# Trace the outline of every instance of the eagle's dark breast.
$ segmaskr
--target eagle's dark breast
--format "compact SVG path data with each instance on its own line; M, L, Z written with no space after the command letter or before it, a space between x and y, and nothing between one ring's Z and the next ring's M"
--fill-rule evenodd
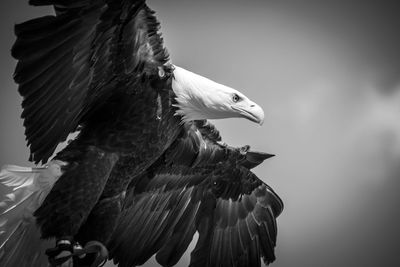
M155 162L158 158L171 144L174 141L181 130L180 125L180 117L174 116L176 108L172 106L175 100L175 95L171 86L171 81L172 77L165 79L160 79L157 75L149 78L144 78L139 84L124 85L125 89L122 93L115 96L109 100L104 107L93 115L93 119L89 121L87 127L90 131L83 131L81 137L78 142L83 142L87 146L93 145L106 151L117 154L119 158L111 173L103 193L104 196L113 196L124 190L132 177L141 173Z
M102 107L91 114L77 138L54 158L69 163L64 169L64 173L56 183L53 189L35 214L38 222L42 227L43 237L70 235L76 235L83 223L95 220L95 223L85 223L93 229L81 229L82 242L90 240L91 236L95 236L99 241L99 235L104 236L102 242L106 242L120 213L121 205L129 182L153 164L177 137L181 130L179 117L174 115L176 108L172 105L176 99L171 86L172 76L161 78L155 75L144 77L134 84L120 82L113 84L119 92L107 100ZM104 233L104 228L109 229L109 233ZM108 227L102 227L103 222Z

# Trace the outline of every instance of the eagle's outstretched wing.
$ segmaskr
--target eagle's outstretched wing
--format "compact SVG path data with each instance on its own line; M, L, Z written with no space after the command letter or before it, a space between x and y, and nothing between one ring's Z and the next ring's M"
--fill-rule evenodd
M135 88L135 83L140 81L143 75L150 75L158 73L158 67L163 66L169 59L158 30L159 25L152 10L146 6L145 1L134 1L76 0L72 1L58 0L30 0L31 5L54 5L56 15L38 18L16 25L15 30L17 39L12 49L12 56L18 60L14 77L19 86L19 91L23 98L23 114L26 138L31 151L31 159L35 162L46 162L53 153L57 145L66 139L69 133L75 131L79 125L83 124L94 110L102 106L102 103L119 90L126 90L126 86Z
M122 266L132 266L144 264L155 253L157 261L164 266L171 266L177 263L187 248L197 230L199 237L196 247L191 255L191 266L260 266L262 257L267 264L275 260L274 249L277 235L276 218L282 211L283 205L280 199L269 186L263 183L250 169L272 155L258 152L248 151L248 146L240 149L218 144L219 136L213 125L200 123L193 126L166 152L164 156L143 175L132 182L126 198L124 210L109 247L115 262Z
M171 147L143 175L134 178L128 189L120 219L108 247L115 262L122 266L132 266L144 264L153 254L164 267L176 264L186 250L196 231L200 232L196 247L191 256L191 266L260 266L260 257L267 263L274 261L274 249L277 235L276 218L283 209L283 203L270 187L261 181L249 170L273 155L259 152L250 151L248 147L234 148L219 143L220 139L218 131L209 123L197 122L187 128ZM41 263L48 261L44 254L44 248L50 246L41 239L32 212L39 207L54 183L61 174L62 162L51 161L47 168L37 169L18 167L5 167L0 174L0 181L15 191L14 196L1 203L0 218L0 262L6 265L31 266L32 262ZM10 211L15 213L14 217L7 216ZM26 195L29 199L23 202Z

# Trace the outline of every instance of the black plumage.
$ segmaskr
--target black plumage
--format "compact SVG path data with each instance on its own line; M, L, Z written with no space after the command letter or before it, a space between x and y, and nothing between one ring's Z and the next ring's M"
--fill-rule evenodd
M185 130L185 134L178 138L157 162L152 165L144 174L131 182L128 189L121 216L110 243L111 254L118 266L132 266L144 264L154 253L159 263L165 266L174 266L185 251L197 230L200 238L191 256L191 266L261 266L260 257L268 264L275 259L274 253L277 231L275 218L280 214L283 208L283 203L273 190L253 174L247 166L251 164L255 168L254 159L256 154L260 163L273 155L252 151L248 151L249 147L236 148L218 143L220 136L211 123L198 121Z
M234 148L222 143L219 133L213 125L204 120L183 121L177 113L176 96L173 90L174 68L164 47L154 12L143 1L125 0L78 0L74 1L56 0L30 0L31 5L54 5L56 15L39 18L16 25L15 30L17 38L11 53L18 61L14 77L23 98L23 119L32 161L46 163L60 142L64 141L71 132L80 131L76 139L54 157L52 161L63 162L62 173L40 206L34 213L42 238L60 238L71 237L83 245L92 240L101 241L110 251L110 257L121 266L143 265L153 254L162 266L172 266L180 259L197 231L200 237L191 258L191 266L260 266L262 257L267 264L273 261L277 230L276 219L283 209L282 201L272 190L249 170L273 155L249 150L248 146ZM0 258L0 262L14 262L8 258Z
M161 38L158 32L159 26L153 11L148 8L143 1L99 1L30 1L35 5L55 5L56 10L63 10L55 16L46 16L16 25L15 32L17 39L12 49L12 54L18 61L14 77L19 86L19 91L24 98L22 115L33 162L46 162L53 153L58 143L64 141L70 132L75 131L78 126L92 121L103 113L95 113L99 109L108 113L113 106L103 106L114 97L122 97L126 94L139 94L144 91L169 89L167 87L157 83L159 67L166 68L165 81L171 77L171 72L165 64L169 59L168 54L163 47ZM152 85L143 86L143 80ZM130 102L133 105L150 103L140 103ZM129 110L124 112L129 115Z
M19 90L24 99L23 103L24 111L22 115L32 160L46 162L58 144L81 125L82 129L77 139L54 158L70 163L64 170L65 174L57 183L40 208L35 213L44 238L55 236L75 235L81 225L99 200L113 199L126 189L129 182L126 176L132 177L139 174L154 162L173 141L180 131L179 119L173 115L175 111L171 104L175 99L171 88L172 68L167 64L168 56L158 32L159 25L150 9L141 1L70 1L31 1L36 5L53 3L58 15L35 19L16 26L17 39L12 50L13 56L19 60L15 72L15 81L20 85ZM106 206L110 211L118 214L119 203ZM105 171L90 165L96 159L99 165L108 166ZM161 67L166 74L161 78L158 73ZM77 206L72 203L80 203L84 198L86 205ZM109 158L116 158L110 165ZM53 213L54 209L64 215Z

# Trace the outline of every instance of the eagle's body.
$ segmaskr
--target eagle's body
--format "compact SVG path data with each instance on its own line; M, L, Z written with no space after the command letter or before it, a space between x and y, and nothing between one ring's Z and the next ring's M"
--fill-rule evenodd
M39 241L38 230L43 239L57 239L56 248L49 250L49 260L57 266L57 259L74 256L74 266L87 266L94 259L89 256L80 259L76 253L90 253L95 246L109 249L112 258L122 266L132 266L142 264L154 254L163 266L173 266L187 248L195 232L199 231L199 239L191 261L192 266L260 266L260 257L267 263L273 262L277 230L275 219L284 208L279 197L249 170L272 155L250 151L248 147L235 148L222 144L218 131L205 120L240 117L262 124L264 117L263 110L239 91L217 83L172 64L162 42L158 23L152 10L142 1L129 0L95 1L31 0L34 5L54 5L56 15L35 19L16 25L17 39L11 52L18 61L15 73L15 80L23 97L23 118L32 161L46 164L40 168L6 167L0 174L0 181L15 191L0 203L0 265L30 266L43 264L42 244L35 250L26 249L29 245ZM66 139L68 134L78 130L78 136L48 162L58 144ZM77 243L88 247L76 252ZM23 211L13 213L19 206Z
M122 204L123 194L132 178L142 173L152 165L171 144L182 130L179 116L174 116L177 109L170 104L176 100L169 81L151 84L151 79L139 86L131 85L127 88L123 88L120 93L112 98L102 107L92 114L92 118L86 122L77 138L62 151L56 155L55 159L68 163L64 170L64 175L55 186L41 207L36 213L38 223L42 225L42 233L44 238L55 236L74 236L93 208L92 215L99 223L103 218L97 218L95 204L100 200L108 205L100 212L107 213L106 217L117 219ZM112 232L113 226L110 220L104 228L99 230L95 239L106 243ZM61 213L53 212L62 209ZM98 164L105 168L97 168ZM87 162L94 166L87 166ZM79 213L79 217L74 215ZM158 75L155 79L159 79Z

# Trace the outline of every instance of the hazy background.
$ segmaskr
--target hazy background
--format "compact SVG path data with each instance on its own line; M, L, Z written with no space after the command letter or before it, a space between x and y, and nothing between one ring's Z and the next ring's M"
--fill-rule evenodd
M215 122L222 133L225 141L233 145L250 144L253 149L273 153L278 155L254 170L258 176L275 189L285 203L285 210L278 220L277 259L273 266L400 266L400 207L400 53L400 7L389 1L193 1L174 1L148 0L149 6L156 10L168 48L174 63L242 91L264 108L266 115L265 124L261 127L244 120L234 119ZM45 13L49 10L28 7L25 0L3 0L0 4L1 15L0 70L0 126L0 165L8 163L27 164L28 151L25 147L20 106L21 99L11 78L15 64L9 51L14 39L12 31L13 24ZM189 260L187 253L178 266L186 266ZM145 266L155 266L153 261Z

